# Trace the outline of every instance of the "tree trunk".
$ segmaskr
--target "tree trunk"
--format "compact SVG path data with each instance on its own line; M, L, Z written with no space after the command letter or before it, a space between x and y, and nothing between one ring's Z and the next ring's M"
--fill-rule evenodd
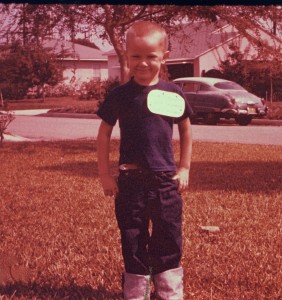
M0 90L0 106L3 107L4 107L4 104L3 97L1 89Z
M276 37L277 33L277 22L275 21L273 21L273 30L272 31L273 35L275 35Z
M26 4L24 3L22 7L22 11L23 15L22 18L22 26L23 26L22 30L23 46L26 46L27 42L27 29L26 27L27 23L26 12Z
M120 70L121 82L122 84L127 82L130 78L129 70L127 65L127 61L125 55L124 55L120 57L119 58L120 66Z
M45 102L45 88L43 83L42 88L42 97L41 95L42 99L42 102Z
M272 75L271 73L270 80L270 99L271 107L272 109L273 99L273 80Z

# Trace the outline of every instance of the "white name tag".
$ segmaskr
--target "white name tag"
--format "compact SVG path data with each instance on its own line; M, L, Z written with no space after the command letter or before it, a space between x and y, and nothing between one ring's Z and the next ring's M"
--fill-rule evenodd
M160 90L153 90L149 92L147 99L147 105L150 112L161 115L172 117L179 117L183 115L185 108L185 100L178 94L171 92L164 91Z

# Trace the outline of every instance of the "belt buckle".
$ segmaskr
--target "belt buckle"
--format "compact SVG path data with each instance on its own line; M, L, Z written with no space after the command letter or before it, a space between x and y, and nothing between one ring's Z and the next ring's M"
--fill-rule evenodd
M123 171L129 171L140 170L140 169L137 165L133 164L121 164L119 167L120 170Z
M125 164L123 164L119 166L119 169L122 171L126 171L127 169L127 165Z

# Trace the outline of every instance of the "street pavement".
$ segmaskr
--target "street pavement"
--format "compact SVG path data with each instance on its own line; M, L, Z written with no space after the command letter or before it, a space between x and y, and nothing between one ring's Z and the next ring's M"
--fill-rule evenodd
M4 141L28 141L51 140L86 139L96 139L100 120L95 115L75 114L50 113L46 110L36 110L14 111L16 118L9 126L8 129L9 134L4 135ZM192 125L193 141L219 142L251 144L282 145L282 120L277 121L267 120L253 120L252 124L248 126L239 126L231 121L222 122L216 126L200 125ZM112 138L119 138L119 129L117 124L113 129ZM175 125L173 139L179 139L177 127ZM52 116L52 121L48 118Z

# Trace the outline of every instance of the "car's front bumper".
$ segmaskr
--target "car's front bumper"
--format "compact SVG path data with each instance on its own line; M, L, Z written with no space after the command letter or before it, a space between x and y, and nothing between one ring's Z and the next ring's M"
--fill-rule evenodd
M254 117L262 117L267 115L267 107L260 108L254 107L248 107L244 108L237 108L239 109L231 108L226 108L221 110L221 113L229 116L244 115L250 115Z

